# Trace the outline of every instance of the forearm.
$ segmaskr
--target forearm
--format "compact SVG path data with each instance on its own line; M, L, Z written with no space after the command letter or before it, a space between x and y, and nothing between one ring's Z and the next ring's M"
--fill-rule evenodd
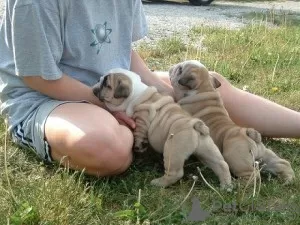
M24 77L23 80L26 85L33 89L54 99L65 101L79 101L84 100L92 103L101 107L105 105L92 93L92 88L64 74L60 79L56 80L45 80L41 77L35 76Z
M166 83L161 79L154 73L149 69L143 60L136 52L132 50L131 57L131 71L132 71L140 75L141 78L143 83L147 84L149 86L155 86L158 90L160 92L171 92L169 91L173 88L168 84Z

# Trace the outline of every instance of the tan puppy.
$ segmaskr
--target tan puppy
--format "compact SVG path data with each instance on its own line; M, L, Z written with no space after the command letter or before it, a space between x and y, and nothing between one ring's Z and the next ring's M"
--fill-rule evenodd
M126 111L127 115L133 117L136 122L136 128L134 132L135 143L134 148L137 151L143 151L145 146L142 144L149 142L156 151L164 155L165 176L152 180L151 184L166 187L178 181L184 174L183 168L185 160L193 154L216 173L219 178L221 188L231 189L231 177L228 165L224 160L219 150L209 135L209 130L205 124L200 120L189 116L179 105L175 103L172 97L168 96L163 96L153 87L149 87L142 83L138 75L132 72L121 69L114 69L97 84L93 87L93 92L100 100L104 102L111 111Z
M252 174L253 170L254 160L261 160L265 164L264 169L269 171L277 175L285 181L290 182L294 177L294 173L289 162L279 157L272 151L264 146L262 142L260 133L251 128L242 128L233 123L224 107L220 95L215 89L221 85L219 81L210 75L207 69L202 64L197 61L185 61L174 66L169 70L171 83L174 89L176 99L181 106L194 117L199 118L209 127L211 136L221 151L225 160L228 164L234 176L247 178Z

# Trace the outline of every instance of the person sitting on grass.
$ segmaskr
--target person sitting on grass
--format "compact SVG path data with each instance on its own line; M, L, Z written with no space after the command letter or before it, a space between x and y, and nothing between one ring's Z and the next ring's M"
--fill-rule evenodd
M1 114L8 118L8 130L12 135L13 141L22 146L31 147L41 159L50 162L56 161L75 170L85 170L86 173L98 176L104 176L122 173L129 167L132 161L132 152L133 138L132 131L135 127L134 121L123 113L110 113L92 92L92 86L110 69L119 67L130 70L140 75L143 82L150 86L155 86L161 93L173 94L167 74L157 74L151 71L135 50L132 49L132 43L146 36L147 32L147 26L141 0L78 1L20 0L6 0L6 5L0 29L0 53ZM278 137L300 137L300 113L289 109L262 98L235 88L223 77L216 73L212 73L221 81L222 85L219 90L230 116L237 124L255 128L265 136Z

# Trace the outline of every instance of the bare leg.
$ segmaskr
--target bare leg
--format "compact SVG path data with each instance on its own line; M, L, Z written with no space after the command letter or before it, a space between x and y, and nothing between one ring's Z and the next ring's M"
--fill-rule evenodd
M45 129L46 137L51 147L51 154L53 159L57 161L62 161L63 166L68 166L73 169L80 170L85 169L86 173L99 176L103 176L117 174L125 171L131 163L132 159L132 155L131 151L133 142L133 136L131 132L127 127L120 125L110 113L99 107L91 104L83 103L66 103L54 109L46 120Z
M300 112L297 112L277 104L266 99L233 87L224 77L217 73L211 71L211 74L217 78L222 84L220 88L218 89L222 97L225 106L232 120L238 125L246 127L251 127L259 131L262 135L270 137L277 137L300 138ZM157 73L165 82L169 82L168 73L166 72L159 72Z
M219 89L225 106L231 118L236 124L247 127L252 127L260 132L262 135L272 137L281 137L300 138L300 113L287 108L263 98L253 94L243 91L232 86L225 78L220 75L216 73L211 73L223 84Z

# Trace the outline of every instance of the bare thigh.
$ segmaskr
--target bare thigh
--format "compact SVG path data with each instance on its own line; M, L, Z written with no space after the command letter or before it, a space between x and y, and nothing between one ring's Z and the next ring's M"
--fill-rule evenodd
M155 75L156 73L158 77L165 82L170 85L171 85L169 75L170 74L166 71L155 71Z
M97 106L86 103L67 103L61 105L54 109L48 117L45 124L45 136L51 148L51 155L54 160L59 161L64 165L74 169L80 170L84 169L87 173L99 176L105 176L120 173L128 168L132 160L132 152L133 136L131 132L127 127L120 125L114 117L107 111Z

